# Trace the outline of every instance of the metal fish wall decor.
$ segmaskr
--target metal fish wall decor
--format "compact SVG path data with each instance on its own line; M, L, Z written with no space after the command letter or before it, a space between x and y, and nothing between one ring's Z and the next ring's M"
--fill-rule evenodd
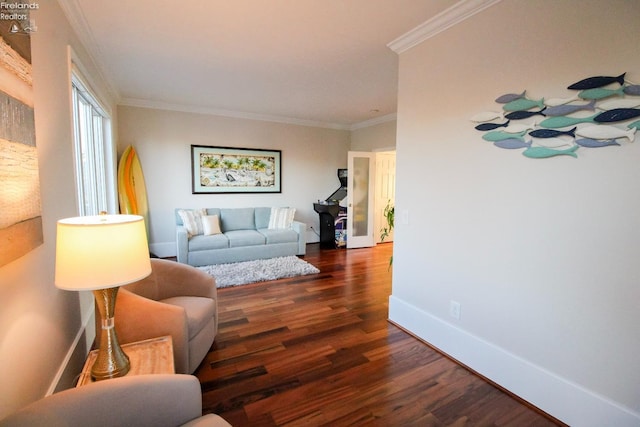
M624 73L616 77L599 76L587 78L575 83L568 86L567 89L574 90L584 90L598 88L614 83L624 84L625 80L624 80L626 73Z
M567 86L569 90L576 91L573 96L552 98L534 97L527 94L527 90L499 95L495 100L502 112L484 112L476 114L471 120L476 130L483 132L482 139L493 143L496 147L507 150L525 149L521 152L525 157L538 159L562 156L578 157L578 149L583 148L588 149L608 147L619 147L626 143L634 142L636 132L640 127L640 120L632 121L640 116L640 85L627 81L626 72L618 75L586 77ZM540 122L526 123L521 121L536 116L541 116Z

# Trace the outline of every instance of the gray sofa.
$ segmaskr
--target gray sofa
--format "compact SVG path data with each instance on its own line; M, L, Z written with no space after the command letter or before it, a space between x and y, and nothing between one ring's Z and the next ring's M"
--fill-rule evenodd
M206 215L218 215L222 233L211 235L189 235L177 208L175 212L176 228L177 260L182 263L198 266L245 261L295 255L304 255L306 251L306 224L294 220L289 228L269 228L272 208L268 207L251 207L247 208L206 208Z

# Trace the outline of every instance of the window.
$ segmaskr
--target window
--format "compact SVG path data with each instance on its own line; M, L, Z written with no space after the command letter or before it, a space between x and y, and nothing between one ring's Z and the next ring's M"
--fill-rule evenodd
M113 211L115 207L115 196L116 192L113 178L115 174L114 149L110 131L110 117L89 90L75 70L72 74L72 95L74 127L76 177L78 200L79 215L96 215L103 211Z

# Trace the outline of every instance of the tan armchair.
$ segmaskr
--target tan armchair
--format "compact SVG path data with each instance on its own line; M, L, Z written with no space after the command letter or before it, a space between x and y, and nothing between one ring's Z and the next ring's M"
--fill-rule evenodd
M217 294L215 280L205 273L191 266L171 261L151 258L152 274L146 278L120 288L116 301L115 324L119 342L123 344L171 334L173 344L176 373L189 374L195 371L210 349L216 335L218 325Z
M35 402L1 420L0 427L41 427L132 426L140 427L181 426L193 426L231 427L222 417L212 414L202 415L202 398L200 384L193 375L140 375L100 381L81 387L63 391Z

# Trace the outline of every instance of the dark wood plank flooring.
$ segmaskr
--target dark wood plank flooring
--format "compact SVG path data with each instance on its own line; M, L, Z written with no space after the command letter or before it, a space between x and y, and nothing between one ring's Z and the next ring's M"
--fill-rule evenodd
M548 426L560 425L540 412L497 388L387 321L391 276L388 266L393 244L387 243L365 249L320 250L317 244L308 245L308 254L303 258L321 269L319 274L219 290L219 333L212 349L196 372L203 388L203 411L217 413L235 426L347 426L351 425L390 426Z

